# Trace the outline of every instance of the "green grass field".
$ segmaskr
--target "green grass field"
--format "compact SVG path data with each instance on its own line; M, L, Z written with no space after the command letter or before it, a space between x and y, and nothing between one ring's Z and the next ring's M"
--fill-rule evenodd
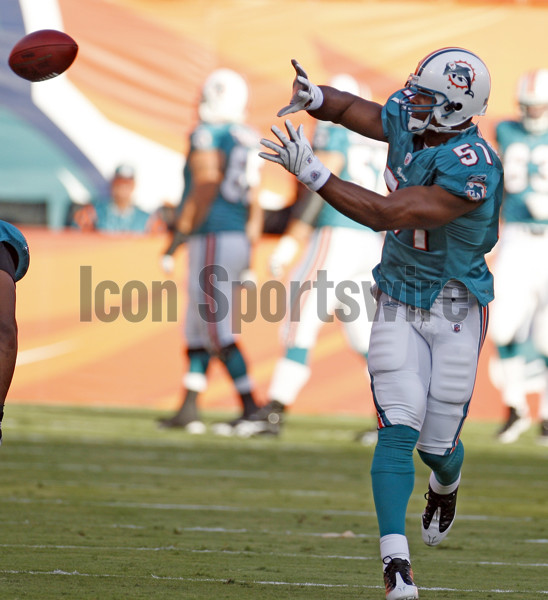
M68 598L72 600L149 599L244 600L267 599L384 599L369 470L373 450L353 442L353 436L365 424L349 418L291 416L280 439L239 440L205 436L191 437L179 431L163 431L156 428L157 412L147 411L25 406L12 403L5 408L4 443L0 451L1 494L0 501L0 596L3 600ZM456 524L442 546L428 549L421 541L419 515L423 510L428 471L417 461L416 487L409 506L407 531L421 600L548 599L548 448L535 445L533 430L511 447L493 443L494 425L467 423L463 437L466 453ZM211 420L227 415L206 415Z

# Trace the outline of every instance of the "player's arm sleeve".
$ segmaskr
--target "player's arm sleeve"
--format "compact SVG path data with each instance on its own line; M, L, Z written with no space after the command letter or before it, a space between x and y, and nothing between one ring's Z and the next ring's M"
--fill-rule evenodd
M382 108L381 115L383 130L386 139L389 144L394 143L397 138L397 134L401 131L402 127L400 118L399 99L399 94L393 94Z
M0 268L8 273L16 282L23 278L27 271L30 263L30 255L27 241L21 231L13 225L5 221L0 220L0 249L2 253Z
M493 152L492 164L487 164L483 156L474 164L466 165L465 162L473 162L463 149L461 157L458 156L459 148L448 149L437 163L435 173L432 183L438 185L449 192L468 201L480 203L496 191L500 182L501 173L495 160L494 152L489 147L489 152Z
M18 257L16 251L8 243L4 242L0 242L0 270L6 271L11 277L15 282L16 278L16 264L18 261Z

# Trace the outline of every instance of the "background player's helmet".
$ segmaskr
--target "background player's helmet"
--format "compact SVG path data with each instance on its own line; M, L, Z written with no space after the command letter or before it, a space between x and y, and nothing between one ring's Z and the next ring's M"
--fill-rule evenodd
M248 87L242 76L230 69L218 69L210 74L203 85L201 100L199 106L199 113L201 120L211 123L240 122L244 121L248 97Z
M400 112L404 127L409 131L422 131L426 129L437 131L452 131L454 127L468 121L472 116L485 114L490 91L490 74L484 62L476 55L465 49L451 47L437 50L420 61L415 72L409 76L405 90L405 96L400 105ZM418 92L431 98L430 104L418 106L411 104L410 99ZM412 115L413 112L425 117L424 121Z
M329 85L341 91L348 92L361 97L367 100L370 100L372 96L370 88L365 83L360 83L351 75L344 73L339 73L341 74L334 75L329 82Z
M524 127L529 133L538 134L543 133L548 130L548 69L537 69L526 73L521 76L518 82L517 97L521 114L521 120Z

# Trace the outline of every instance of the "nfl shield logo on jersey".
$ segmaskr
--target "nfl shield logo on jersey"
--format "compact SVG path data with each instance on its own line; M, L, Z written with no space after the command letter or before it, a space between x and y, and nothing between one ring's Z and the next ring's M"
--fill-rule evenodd
M452 326L453 330L455 333L459 333L462 329L462 323L454 323Z

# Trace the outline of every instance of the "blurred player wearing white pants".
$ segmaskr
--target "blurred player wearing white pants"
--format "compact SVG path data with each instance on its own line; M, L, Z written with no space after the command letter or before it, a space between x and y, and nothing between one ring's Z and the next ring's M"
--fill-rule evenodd
M515 442L532 424L527 394L531 390L531 381L527 374L531 367L541 365L540 385L533 389L541 392L539 415L541 423L539 441L548 445L548 398L546 361L548 357L548 265L545 260L548 255L548 70L542 69L525 73L518 82L517 97L521 113L520 120L500 122L497 128L497 140L505 171L505 192L502 212L503 226L495 264L495 299L491 311L490 335L499 353L491 372L495 385L500 388L503 401L508 410L507 418L497 435L502 444ZM531 342L538 359L528 362L526 352Z

